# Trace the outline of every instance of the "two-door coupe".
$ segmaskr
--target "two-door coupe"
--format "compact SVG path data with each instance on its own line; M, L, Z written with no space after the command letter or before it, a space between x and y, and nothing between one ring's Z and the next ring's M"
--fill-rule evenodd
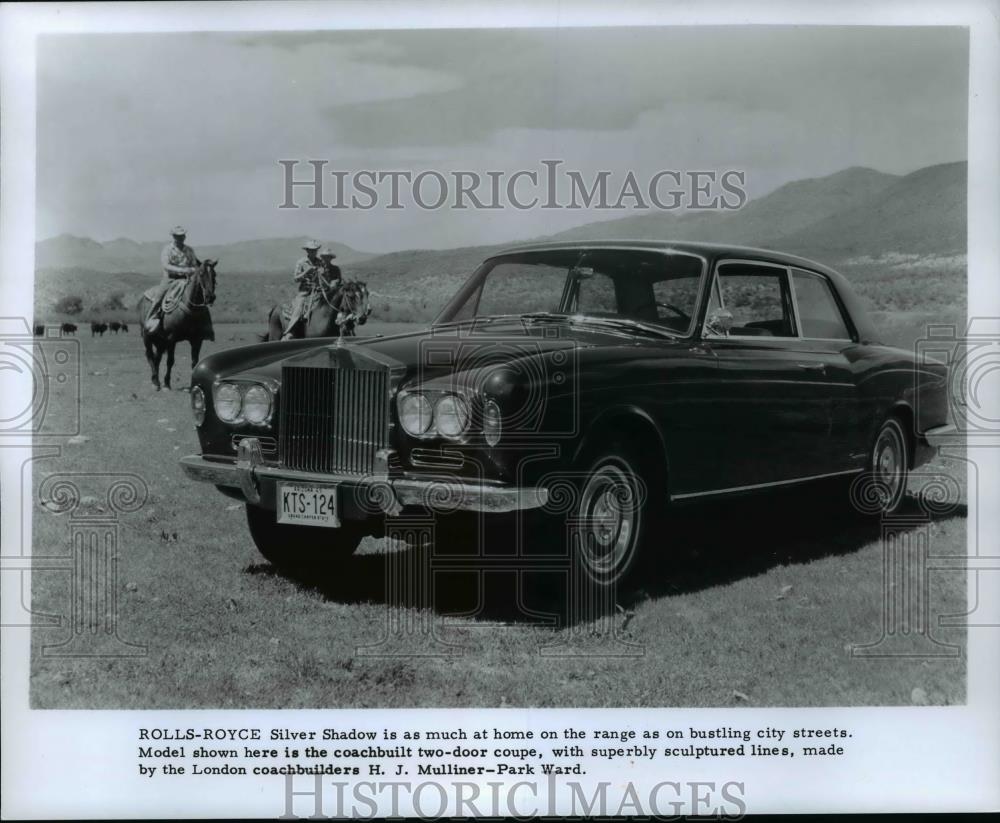
M427 330L385 337L291 341L239 347L206 357L193 372L191 398L202 453L181 459L186 474L245 501L250 534L264 556L279 564L311 553L327 558L352 553L365 534L383 534L388 521L409 514L479 511L487 518L518 511L558 525L544 534L564 536L572 560L598 589L618 585L654 553L671 551L665 526L673 505L867 471L878 508L892 514L903 502L909 470L932 456L936 441L953 430L947 419L946 368L884 344L843 276L808 259L757 249L696 243L616 242L529 245L494 255L480 265Z

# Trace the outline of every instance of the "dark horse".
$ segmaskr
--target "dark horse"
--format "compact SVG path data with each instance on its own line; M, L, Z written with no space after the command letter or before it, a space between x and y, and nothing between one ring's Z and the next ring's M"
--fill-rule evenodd
M340 337L355 336L355 326L365 324L372 311L369 300L369 292L366 284L360 281L339 281L326 288L317 285L308 300L312 308L305 320L300 320L293 331L293 338ZM283 334L282 305L276 305L268 312L268 329L260 338L265 341L281 340Z
M208 307L215 302L216 271L217 260L204 260L196 272L187 277L180 295L173 307L165 306L166 312L157 330L151 334L147 329L145 323L150 306L150 299L145 295L138 301L139 323L147 360L151 366L152 382L158 391L161 387L159 373L160 362L164 351L168 354L163 384L167 389L171 389L171 373L174 362L175 346L179 341L188 340L191 346L192 368L197 364L203 339L215 340Z

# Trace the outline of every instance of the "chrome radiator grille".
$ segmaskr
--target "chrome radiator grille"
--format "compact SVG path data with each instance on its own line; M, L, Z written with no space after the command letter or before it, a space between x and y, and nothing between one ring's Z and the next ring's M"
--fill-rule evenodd
M286 366L282 371L279 444L281 462L286 467L305 471L368 474L374 472L376 452L388 446L389 404L389 376L387 370L371 369Z

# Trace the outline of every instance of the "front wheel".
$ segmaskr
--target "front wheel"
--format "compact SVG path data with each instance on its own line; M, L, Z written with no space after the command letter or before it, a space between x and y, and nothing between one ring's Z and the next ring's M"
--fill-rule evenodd
M661 472L651 459L642 456L639 450L624 443L612 443L588 462L585 474L580 478L567 534L571 541L570 549L576 568L592 588L603 592L623 587L636 580L651 559L651 544L664 537L660 530L665 490Z
M357 524L347 521L338 529L304 526L295 526L277 523L275 512L258 506L246 504L247 523L252 538L259 552L276 567L293 570L302 570L335 566L347 560L355 551L366 533Z
M881 514L895 514L902 505L905 495L908 477L909 457L907 439L901 423L896 417L889 417L881 426L876 436L869 457L868 470L873 486L872 490Z

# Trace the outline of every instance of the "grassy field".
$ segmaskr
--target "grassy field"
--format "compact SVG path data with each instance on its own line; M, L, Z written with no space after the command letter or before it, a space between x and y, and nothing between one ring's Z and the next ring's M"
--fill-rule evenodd
M121 639L146 646L143 656L64 658L42 650L67 638L67 626L33 630L31 703L37 708L164 708L476 706L751 706L954 704L965 700L965 655L951 658L890 657L862 659L850 656L851 645L875 642L881 636L884 596L880 523L849 512L843 486L678 510L664 543L669 558L641 591L620 602L610 618L550 628L516 613L509 574L489 578L480 596L470 574L445 576L430 602L391 598L385 585L387 565L406 557L423 562L417 551L369 539L338 576L306 582L278 574L253 549L240 504L182 476L176 458L198 450L185 391L153 392L136 329L131 334L93 339L82 334L82 439L34 462L34 553L62 557L70 552L71 517L53 513L40 484L54 472L78 472L83 496L78 515L106 515L100 479L87 474L136 474L149 486L146 504L119 519L118 632ZM928 602L935 639L965 648L964 630L937 628L936 615L965 612L965 576L956 571L929 574ZM953 510L905 530L927 529L933 554L965 554L964 468L941 458L929 468L962 477L962 502ZM63 572L35 572L31 601L37 614L67 614L71 576ZM217 325L217 340L203 354L252 340L260 325ZM922 318L896 318L895 343L917 334ZM174 385L185 385L191 370L187 346L179 349ZM399 623L413 631L381 645L388 626ZM72 416L69 399L56 395L50 414ZM373 323L366 334L403 328ZM106 637L101 649L115 650Z

